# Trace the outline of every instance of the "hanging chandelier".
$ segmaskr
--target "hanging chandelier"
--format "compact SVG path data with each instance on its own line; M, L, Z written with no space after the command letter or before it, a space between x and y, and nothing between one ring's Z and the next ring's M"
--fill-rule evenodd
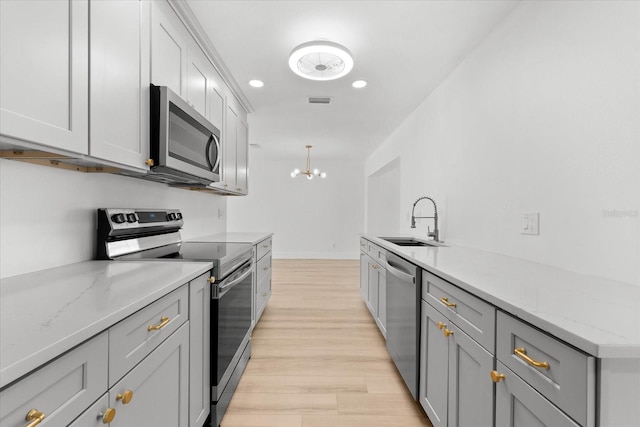
M304 172L299 169L294 169L291 173L291 177L294 178L298 176L305 175L310 181L315 176L323 178L327 177L325 172L320 172L317 168L312 170L310 164L311 163L310 158L310 150L312 147L312 145L307 145L305 146L308 151L306 169Z

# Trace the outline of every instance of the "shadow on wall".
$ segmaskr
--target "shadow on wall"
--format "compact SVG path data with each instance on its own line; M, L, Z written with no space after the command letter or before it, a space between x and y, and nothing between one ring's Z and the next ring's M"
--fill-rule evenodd
M400 228L399 226L401 210L400 202L401 192L401 162L400 157L397 157L367 177L367 203L366 232L368 233L380 235L397 233Z

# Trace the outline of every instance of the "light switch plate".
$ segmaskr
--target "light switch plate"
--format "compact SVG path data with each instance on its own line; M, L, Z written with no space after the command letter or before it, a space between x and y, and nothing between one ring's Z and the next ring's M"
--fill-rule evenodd
M525 213L523 215L521 229L521 234L530 235L539 235L539 213Z

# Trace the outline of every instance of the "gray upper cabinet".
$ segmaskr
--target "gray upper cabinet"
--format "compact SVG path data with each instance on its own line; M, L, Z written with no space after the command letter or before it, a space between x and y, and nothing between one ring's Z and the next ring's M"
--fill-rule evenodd
M151 6L151 83L158 86L166 86L185 99L187 95L187 53L190 36L182 23L166 1L153 1Z
M150 3L146 1L128 0L92 1L90 11L90 140L90 156L146 170L150 167L145 162L149 157L149 137L150 19Z
M89 84L88 53L88 25L89 15L88 0L49 1L38 2L36 8L31 1L4 1L0 2L0 49L2 56L0 69L0 134L20 141L82 154L88 154L88 90Z

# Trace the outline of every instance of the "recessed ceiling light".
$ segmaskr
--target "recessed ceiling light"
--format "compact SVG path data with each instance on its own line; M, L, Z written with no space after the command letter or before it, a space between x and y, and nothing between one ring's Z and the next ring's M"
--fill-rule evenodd
M264 86L264 82L260 80L250 80L249 83L249 85L256 88L260 88Z
M352 70L354 63L350 52L344 47L336 43L324 40L319 40L301 44L294 49L291 54L289 60L289 65L293 72L304 78L320 81L324 81L337 79L346 75Z
M363 80L357 80L352 83L352 85L353 87L358 89L363 88L366 86L367 86L367 81Z

